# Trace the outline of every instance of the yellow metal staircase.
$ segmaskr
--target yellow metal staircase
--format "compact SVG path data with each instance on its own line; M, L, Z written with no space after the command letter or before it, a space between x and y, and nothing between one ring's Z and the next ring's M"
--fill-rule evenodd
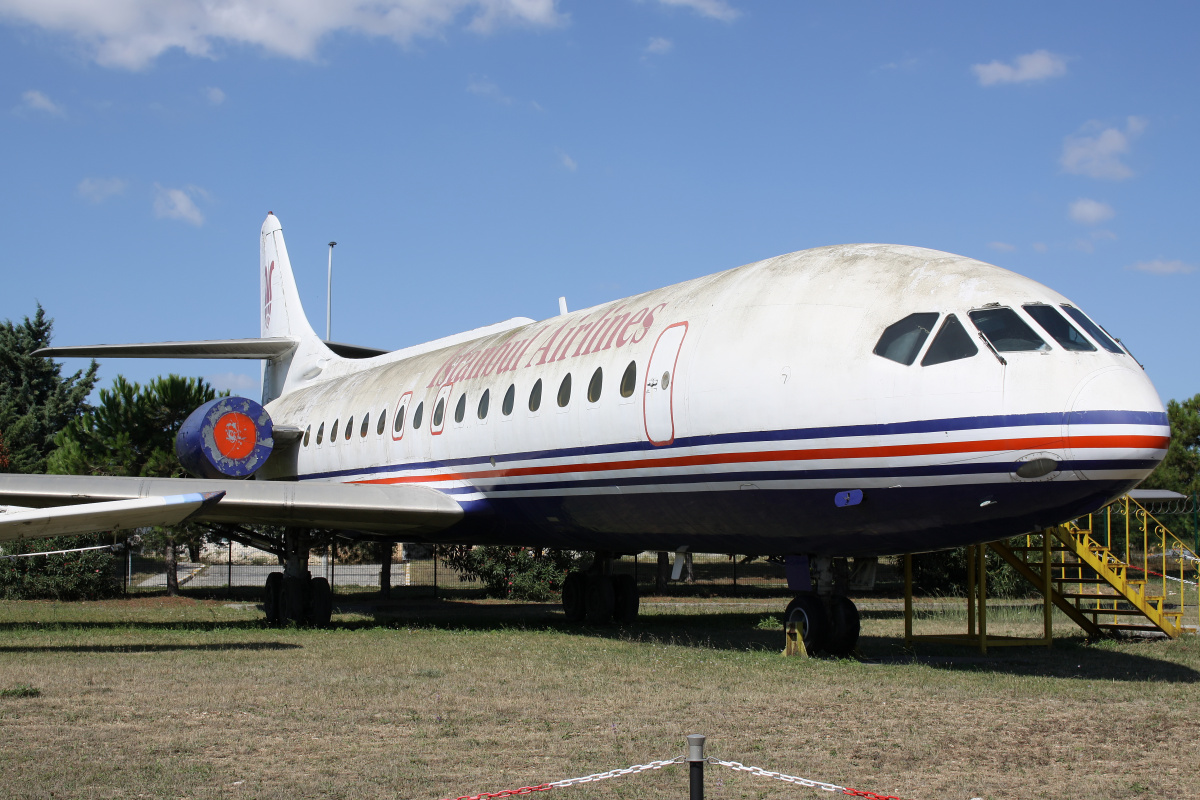
M1002 542L992 542L989 546L1043 592L1056 605L1091 636L1124 631L1160 632L1171 638L1200 629L1200 604L1195 577L1200 558L1135 499L1125 496L1093 515L1043 532L1050 542L1038 542L1030 535L1023 546Z

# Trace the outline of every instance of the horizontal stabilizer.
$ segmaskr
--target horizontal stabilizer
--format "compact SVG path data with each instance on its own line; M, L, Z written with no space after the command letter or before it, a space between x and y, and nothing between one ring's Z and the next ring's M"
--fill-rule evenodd
M197 492L224 492L222 502L199 510L193 519L205 522L248 525L269 524L313 528L366 531L375 533L425 535L446 529L463 518L463 509L453 498L432 488L412 485L374 485L277 481L53 475L0 474L0 502L35 508L89 504Z
M288 355L296 348L298 341L290 338L255 338L251 339L211 340L48 347L35 351L34 355L45 357L122 358L234 359L274 359ZM388 350L338 342L322 342L335 354L343 358L362 359L387 354Z
M150 526L166 526L178 524L203 508L214 505L224 496L224 491L150 497L47 508L0 507L0 541L42 538L114 530L125 530Z
M287 338L258 338L246 339L187 341L123 344L106 344L42 348L33 354L45 357L170 358L221 359L269 359L281 357L291 352L298 345L295 340Z

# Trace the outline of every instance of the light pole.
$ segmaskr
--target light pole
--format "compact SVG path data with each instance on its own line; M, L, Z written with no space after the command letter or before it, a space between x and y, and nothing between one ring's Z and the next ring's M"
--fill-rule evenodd
M327 312L326 341L330 341L331 319L331 302L332 280L332 257L333 249L338 242L331 240L328 244L329 249L328 262L327 295Z

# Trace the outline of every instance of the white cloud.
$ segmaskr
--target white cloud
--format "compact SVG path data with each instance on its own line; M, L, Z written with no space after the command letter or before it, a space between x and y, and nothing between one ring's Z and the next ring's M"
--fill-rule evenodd
M655 55L663 55L669 53L673 48L673 42L669 39L661 37L651 37L644 50L644 54Z
M45 93L37 90L27 90L22 95L22 101L21 108L28 110L33 110L47 113L56 116L65 116L65 109L60 105L51 100Z
M204 380L211 384L217 391L229 391L234 395L251 393L260 390L260 377L238 373L227 372L218 374L204 376Z
M572 172L577 171L577 165L576 161L563 151L558 151L559 160L563 167Z
M84 178L76 187L77 194L81 197L97 204L115 195L122 194L127 185L126 181L118 178Z
M1048 247L1045 243L1041 242L1034 242L1031 246L1033 250L1039 253L1044 253L1048 251Z
M203 225L204 216L194 202L193 197L207 198L207 192L199 187L190 185L182 189L164 187L155 183L154 213L156 217L182 220L197 226Z
M1093 230L1090 235L1093 240L1102 240L1115 241L1119 238L1114 232L1104 229L1099 229L1097 230Z
M499 86L486 77L472 77L468 83L467 88L468 92L482 96L504 105L512 105L513 99L502 92Z
M1076 222L1087 225L1094 225L1115 217L1115 211L1109 204L1086 198L1081 198L1070 203L1068 209L1069 217Z
M1038 81L1066 75L1066 58L1043 49L1027 54L1017 56L1011 65L996 60L986 64L974 64L971 68L976 75L981 86Z
M91 58L105 66L140 70L166 51L177 47L192 56L213 57L222 45L251 45L274 55L300 59L313 59L321 39L336 31L389 38L404 45L418 38L437 38L465 18L467 29L484 35L504 25L551 27L563 24L567 18L557 10L557 0L376 0L370 3L347 0L295 0L285 3L274 0L175 0L169 3L157 0L0 0L0 15L76 39Z
M1099 130L1093 135L1075 135L1066 137L1060 163L1066 172L1101 179L1122 180L1133 176L1133 171L1119 159L1129 151L1130 142L1146 129L1148 123L1142 118L1129 116L1124 131L1113 127L1100 129L1100 123L1092 122L1085 126L1084 130Z
M201 91L210 104L214 106L219 106L225 101L226 95L224 91L217 87L206 87Z
M999 252L1011 252L1017 249L1014 244L998 241L994 241L987 244L988 247Z
M1138 262L1127 269L1159 275L1182 274L1190 273L1196 271L1196 266L1179 260L1167 260L1158 259L1154 260Z
M657 0L664 5L689 8L704 16L726 22L730 22L739 17L741 13L722 0Z

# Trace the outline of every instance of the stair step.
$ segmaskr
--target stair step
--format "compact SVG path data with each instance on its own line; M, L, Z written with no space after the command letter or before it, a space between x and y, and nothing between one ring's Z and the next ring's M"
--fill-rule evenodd
M1148 624L1142 625L1136 624L1114 623L1096 623L1097 627L1113 630L1133 630L1142 631L1163 632L1163 629L1155 625Z

